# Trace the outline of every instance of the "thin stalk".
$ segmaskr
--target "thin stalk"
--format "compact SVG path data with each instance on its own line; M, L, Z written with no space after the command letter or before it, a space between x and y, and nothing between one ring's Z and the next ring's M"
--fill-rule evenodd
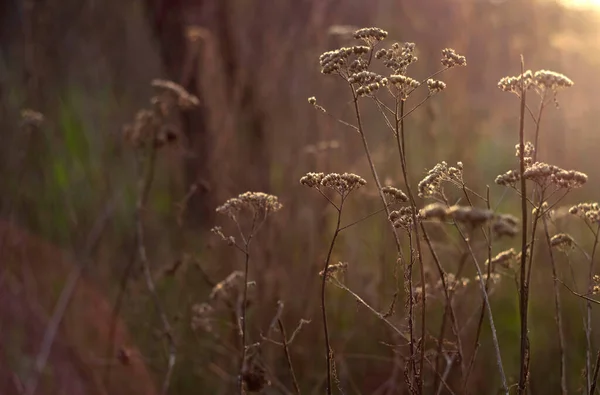
M558 331L558 335L560 358L561 395L567 395L568 391L566 376L566 364L565 341L562 318L562 312L560 295L558 287L558 277L557 268L554 256L553 249L551 245L551 240L548 229L546 216L544 215L542 219L544 227L545 238L549 248L549 253L553 277L553 285L555 308L555 318Z
M331 368L332 364L331 361L332 351L330 345L330 341L327 321L326 304L326 285L328 277L328 270L333 249L337 238L340 232L340 228L342 212L342 208L344 203L344 199L342 196L342 201L338 210L336 229L331 241L327 257L324 265L321 288L321 307L325 340L326 353L327 373L326 391L327 395L332 395L332 373Z
M527 258L527 250L528 246L527 239L527 214L528 216L526 185L526 180L524 177L525 168L524 155L524 128L525 114L526 92L524 79L521 84L519 136L519 169L520 181L522 236L521 251L520 274L520 292L519 296L520 318L521 323L520 328L520 368L519 381L517 391L518 395L523 394L526 390L528 374L528 352L529 348L528 333L528 286L526 278ZM524 75L524 61L521 55L521 75Z
M421 285L423 289L423 293L421 315L421 341L425 343L426 319L426 304L425 279L424 266L422 254L421 241L416 213L417 206L408 175L405 145L405 127L404 120L406 116L404 113L404 106L405 102L401 100L399 104L399 113L396 114L396 140L400 156L403 176L409 199L412 207L412 216L413 230L415 234L415 242L417 250L417 255L419 264ZM425 352L421 352L419 361L418 384L419 393L423 393L424 354Z
M483 279L482 271L468 239L461 230L457 227L460 234L467 247L472 258L479 277L480 288L487 308L488 318L492 335L492 338L496 355L496 360L500 374L502 383L502 389L505 394L509 395L509 391L506 376L504 371L496 328L494 323L493 316L485 283Z
M591 391L591 351L593 346L592 343L592 308L590 302L586 300L586 368L587 388L590 390L589 395L594 394ZM588 279L588 294L592 294L594 283L593 279L594 265L594 259L597 249L599 239L598 237L600 230L600 223L595 232L592 232L595 237L591 255L589 259L590 261Z
M277 319L278 323L279 329L282 335L282 342L285 355L289 370L292 378L295 391L297 395L301 394L300 388L294 371L289 350L287 337L286 333L285 328L280 318Z

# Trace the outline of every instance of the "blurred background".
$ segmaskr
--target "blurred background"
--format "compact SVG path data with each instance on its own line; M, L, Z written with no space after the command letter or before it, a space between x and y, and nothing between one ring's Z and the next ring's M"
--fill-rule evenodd
M409 164L413 186L438 162L464 162L466 182L482 195L490 184L492 200L505 212L518 213L515 196L492 182L496 176L518 165L513 152L518 136L518 99L496 88L500 77L519 74L521 53L529 70L549 69L567 75L576 85L558 96L559 107L549 106L543 120L539 157L546 162L589 174L588 185L570 194L565 204L598 199L598 93L600 89L600 2L536 0L303 0L291 1L187 0L106 1L90 0L33 1L5 0L0 5L0 220L23 233L0 254L0 341L1 393L14 394L30 372L46 326L79 256L90 258L60 329L40 393L121 393L117 378L108 384L103 376L108 365L129 385L126 394L158 392L167 364L160 320L144 282L135 244L136 163L132 148L123 141L122 128L140 109L149 107L155 77L174 81L199 98L200 107L180 114L181 137L158 154L155 176L144 217L149 257L158 294L172 325L178 352L169 394L234 394L238 345L229 310L222 305L210 331L192 327L193 306L207 301L214 285L244 265L241 256L208 231L222 225L227 235L234 233L225 217L216 217L215 208L229 198L249 190L276 194L285 207L268 221L253 246L250 278L256 282L249 311L250 340L256 343L267 330L281 299L285 304L282 316L289 337L301 319L312 320L297 333L289 350L303 394L323 393L325 365L318 295L321 268L334 227L335 213L318 194L299 185L298 179L309 171L358 173L369 183L350 198L346 219L361 218L381 207L358 134L307 104L311 95L336 118L353 120L349 91L339 79L319 73L319 54L352 43L345 31L374 25L390 32L385 44L408 41L416 43L419 60L408 72L418 80L440 69L441 50L449 46L467 58L468 67L452 69L440 77L449 86L408 118ZM380 321L343 292L331 286L329 312L337 374L345 393L386 393L379 387L394 374L393 334ZM350 263L345 283L381 312L387 310L397 286L392 274L396 256L385 216L379 214L342 234L332 260ZM559 393L558 357L549 268L541 252L533 284L531 385L533 393ZM518 379L519 327L516 290L510 279L491 296L507 373L512 382ZM378 170L384 181L403 188L390 134L374 107L364 106L364 118ZM581 390L584 346L580 301L564 292L569 387L573 394ZM487 323L470 385L474 394L495 393L499 382ZM263 394L286 394L293 390L283 349L269 342L260 348L270 385ZM45 115L41 126L31 133L24 130L21 110L32 109ZM107 213L107 226L92 252L84 248L96 220ZM112 346L108 326L116 303L123 333ZM468 318L481 301L473 289L458 310ZM438 333L442 301L432 301L431 333ZM588 234L578 227L563 224L584 246L591 246ZM455 270L458 253L448 247L447 271ZM392 318L401 325L405 310L400 301ZM560 261L566 273L581 257ZM518 244L506 242L494 252Z

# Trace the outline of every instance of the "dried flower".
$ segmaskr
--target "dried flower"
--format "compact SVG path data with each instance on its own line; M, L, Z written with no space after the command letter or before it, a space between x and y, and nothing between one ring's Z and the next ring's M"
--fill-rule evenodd
M450 207L446 211L446 215L452 218L454 221L472 226L478 226L490 220L494 217L494 213L491 210L468 206L459 206L455 205Z
M403 203L408 201L408 198L401 190L391 186L385 186L381 188L383 193L388 199L388 204Z
M557 248L563 251L567 251L574 248L575 244L574 239L569 235L564 233L560 233L555 235L551 237L550 243L551 247Z
M518 171L514 170L510 170L505 173L496 177L495 182L496 184L506 186L514 186L516 182L520 180L520 176Z
M589 203L580 203L570 208L569 211L570 214L576 215L592 223L600 222L600 205L594 201Z
M388 218L392 223L395 228L401 228L407 231L411 231L413 224L413 213L414 211L412 207L403 207L398 210L391 212ZM419 216L416 217L419 219Z
M492 225L492 231L499 237L507 236L510 237L514 237L519 231L519 220L515 217L509 214L500 214L495 216Z
M35 111L31 109L23 109L20 114L21 116L22 125L31 127L38 128L42 125L45 119L42 113Z
M243 209L249 210L260 216L264 216L278 211L283 207L276 196L260 192L245 192L237 197L229 199L222 205L216 209L217 213L224 214L233 217Z
M368 28L362 28L354 32L354 38L362 40L371 46L378 42L384 40L388 36L387 32L379 28L373 27Z
M441 195L442 191L442 182L448 182L461 187L463 183L463 166L462 162L458 162L456 167L449 167L445 161L442 161L429 171L424 179L419 182L418 187L420 197L432 197Z
M329 188L335 191L343 197L347 196L351 192L356 189L357 189L366 184L366 181L361 177L355 174L351 173L345 173L341 174L335 173L332 173L325 175L321 181L321 185L325 187Z
M440 92L446 88L446 84L442 81L430 79L427 79L427 84L429 91L430 94L434 94Z
M331 264L327 269L327 278L329 278L339 273L344 273L347 269L348 263L344 262L340 262L336 264ZM323 276L324 272L324 270L323 270L319 272L319 276Z
M419 212L419 216L424 219L435 219L442 220L446 218L446 213L447 207L440 203L433 203L423 208Z
M449 68L457 66L466 66L467 64L465 57L457 54L454 49L448 48L442 49L442 57L441 62L445 67Z
M517 255L514 249L512 248L501 252L491 259L491 264L495 266L500 265L507 267L510 266L510 263L515 261ZM490 264L490 260L485 261L486 266Z
M393 74L400 75L405 75L409 65L417 61L418 59L415 55L415 43L406 42L405 44L394 43L390 49L381 49L375 53L376 59L380 59L387 68L393 70Z
M368 46L353 46L351 47L346 47L323 53L319 58L319 60L321 67L321 72L324 74L331 74L342 70L342 68L347 68L349 59L352 55L360 57L361 56L368 53L370 49Z

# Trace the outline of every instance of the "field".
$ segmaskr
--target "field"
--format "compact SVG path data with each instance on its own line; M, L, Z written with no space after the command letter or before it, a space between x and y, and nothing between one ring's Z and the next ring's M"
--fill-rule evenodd
M0 207L0 394L375 394L596 394L600 372L600 251L598 95L600 91L600 7L592 2L448 0L366 1L185 1L105 2L65 0L60 2L8 2L0 6Z

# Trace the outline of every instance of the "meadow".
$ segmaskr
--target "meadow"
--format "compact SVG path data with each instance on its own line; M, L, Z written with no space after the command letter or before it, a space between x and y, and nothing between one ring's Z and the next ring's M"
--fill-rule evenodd
M600 269L597 262L600 221L596 95L600 88L598 45L600 9L571 7L552 1L349 1L247 2L236 0L184 2L65 2L5 4L0 11L0 89L0 175L0 394L484 394L595 394L600 374Z

